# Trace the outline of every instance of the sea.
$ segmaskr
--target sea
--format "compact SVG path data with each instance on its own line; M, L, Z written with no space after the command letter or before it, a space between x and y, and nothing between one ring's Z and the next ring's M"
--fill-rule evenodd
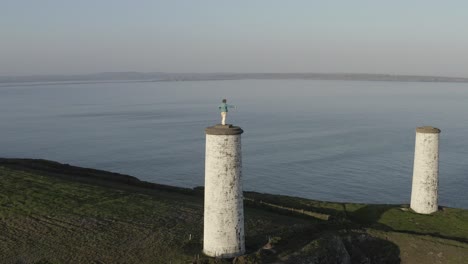
M327 201L390 204L406 204L410 202L416 126L431 126L440 128L439 205L468 209L468 84L440 82L395 82L319 80L217 80L212 81L124 82L102 83L60 83L0 84L0 157L13 158L37 158L132 175L144 181L191 188L204 185L205 128L221 122L218 106L223 98L236 107L228 113L227 123L242 127L243 190L295 196Z

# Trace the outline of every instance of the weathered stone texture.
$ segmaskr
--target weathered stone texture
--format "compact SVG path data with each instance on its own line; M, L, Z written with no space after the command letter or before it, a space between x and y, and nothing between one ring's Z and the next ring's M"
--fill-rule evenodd
M415 151L411 200L411 207L415 212L423 214L429 214L438 211L438 179L439 165L438 161L439 157L439 136L440 130L436 128L423 127L421 128L417 128L416 133Z
M203 251L208 256L227 258L241 255L245 252L244 235L244 226L242 180L241 133L234 133L230 135L210 134L207 130L206 141L205 180L204 234Z

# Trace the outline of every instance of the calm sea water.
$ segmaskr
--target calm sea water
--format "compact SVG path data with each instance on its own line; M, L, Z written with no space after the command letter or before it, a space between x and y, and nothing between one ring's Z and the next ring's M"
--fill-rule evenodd
M186 187L204 185L204 128L220 122L217 106L223 97L238 107L228 115L228 122L242 127L245 132L242 136L243 144L244 190L290 195L322 200L376 203L409 203L410 198L415 130L416 126L431 125L442 129L440 145L440 205L468 208L468 85L452 83L428 83L286 80L242 80L237 81L214 81L48 85L0 87L0 156L50 159L75 165L126 173L147 181Z

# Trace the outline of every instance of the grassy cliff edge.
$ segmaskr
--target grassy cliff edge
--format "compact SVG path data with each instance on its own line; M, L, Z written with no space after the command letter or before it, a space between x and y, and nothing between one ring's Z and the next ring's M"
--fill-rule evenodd
M203 233L203 187L189 189L145 182L131 176L92 169L82 168L45 160L19 159L0 159L0 258L2 263L221 263L437 263L468 263L468 210L441 207L439 211L431 215L422 215L412 212L407 205L390 205L323 202L301 198L252 192L245 192L245 222L247 255L229 260L220 260L206 257L201 253Z

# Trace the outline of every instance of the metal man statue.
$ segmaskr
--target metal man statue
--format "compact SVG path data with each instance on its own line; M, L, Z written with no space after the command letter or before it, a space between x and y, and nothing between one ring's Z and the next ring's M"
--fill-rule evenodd
M221 112L221 116L222 120L221 123L222 125L226 125L226 123L225 123L228 110L228 108L235 108L237 107L233 105L229 105L226 103L227 101L228 100L224 99L223 98L221 106L220 104L219 107L219 108Z

